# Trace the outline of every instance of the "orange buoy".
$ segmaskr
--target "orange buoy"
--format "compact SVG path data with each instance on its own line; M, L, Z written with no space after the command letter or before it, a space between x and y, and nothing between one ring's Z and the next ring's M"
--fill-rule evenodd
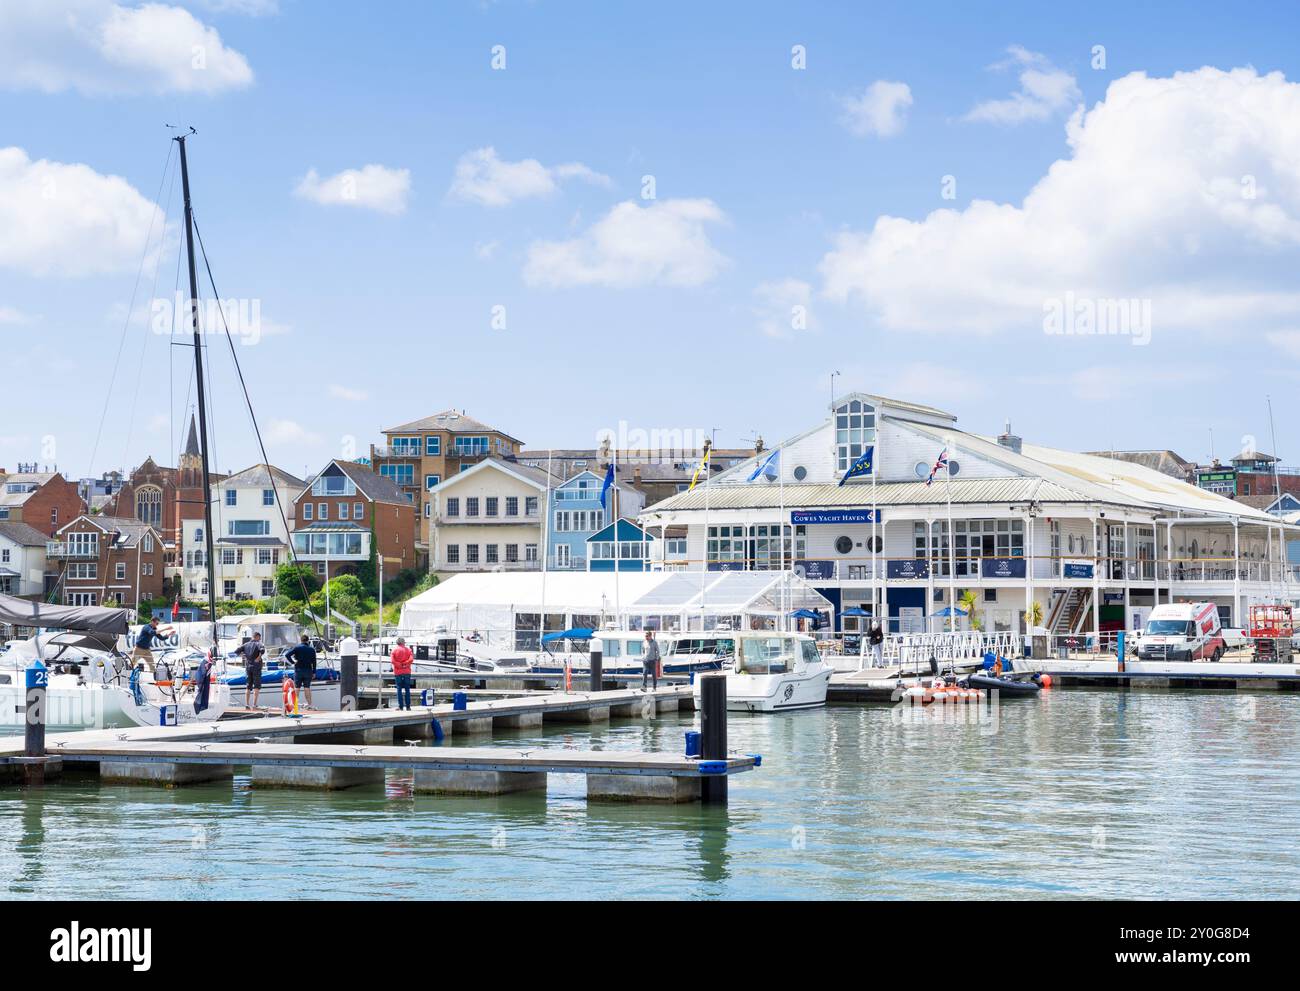
M1048 674L1042 674L1039 679L1041 688L1048 689L1052 687L1052 677Z

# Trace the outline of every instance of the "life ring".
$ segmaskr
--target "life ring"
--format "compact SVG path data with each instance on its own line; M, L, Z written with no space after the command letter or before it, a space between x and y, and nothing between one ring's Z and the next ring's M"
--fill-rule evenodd
M282 684L283 708L285 714L296 713L297 709L297 690L295 685L291 676L283 679Z

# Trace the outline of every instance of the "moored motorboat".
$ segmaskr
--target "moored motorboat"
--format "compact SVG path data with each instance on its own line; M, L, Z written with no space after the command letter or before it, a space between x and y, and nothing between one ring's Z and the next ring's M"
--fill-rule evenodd
M735 652L730 665L725 668L728 711L777 712L819 707L825 705L832 667L823 660L812 637L800 634L775 632L738 632L729 636L735 641ZM698 707L702 689L702 681L696 678L694 692Z

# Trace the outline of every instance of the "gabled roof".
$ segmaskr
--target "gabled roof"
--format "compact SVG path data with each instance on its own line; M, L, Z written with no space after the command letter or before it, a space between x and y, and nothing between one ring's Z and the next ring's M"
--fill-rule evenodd
M161 537L153 527L133 518L83 514L57 530L59 535L81 524L88 523L105 533L116 531L119 535L115 546L124 547L134 547L143 536L151 533L161 543Z
M397 426L383 429L382 433L387 434L429 431L441 431L454 434L473 433L495 433L518 442L518 439L498 429L487 425L455 409L449 409L424 418Z
M488 470L498 470L512 476L518 480L531 485L544 492L549 486L554 487L558 480L553 476L548 476L546 471L493 456L488 456L467 470L449 476L438 484L430 488L428 492L441 492L459 481Z
M50 537L25 523L20 522L0 521L0 537L3 537L16 544L29 547L44 547Z
M334 459L302 485L304 490L295 497L295 502L310 494L311 487L317 479L328 472L331 467L336 467L354 482L359 492L372 502L412 506L412 502L398 486L387 477L377 474L365 466L352 462Z
M0 506L11 507L22 506L42 487L59 474L54 472L11 473L0 482ZM7 486L13 484L30 484L36 487L30 491L13 493L7 492Z
M277 467L264 464L257 464L231 475L223 480L222 484L229 486L263 487L272 486L281 486L300 491L306 486L306 482Z
M625 518L620 519L607 525L587 538L587 543L596 542L608 542L613 540L638 542L658 540L656 536L640 527L630 520ZM617 537L613 536L617 525Z

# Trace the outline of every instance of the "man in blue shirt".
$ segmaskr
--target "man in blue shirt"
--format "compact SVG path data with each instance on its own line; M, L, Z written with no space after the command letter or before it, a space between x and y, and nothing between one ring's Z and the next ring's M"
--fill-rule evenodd
M307 709L313 708L312 702L311 687L317 661L317 654L314 648L310 645L308 636L304 633L301 638L301 642L286 653L286 657L293 660L294 666L294 684L297 689L305 691Z
M136 639L130 660L134 661L138 659L145 661L150 671L154 666L154 660L152 649L155 641L166 646L165 642L158 632L158 617L153 617L148 624L142 627Z

